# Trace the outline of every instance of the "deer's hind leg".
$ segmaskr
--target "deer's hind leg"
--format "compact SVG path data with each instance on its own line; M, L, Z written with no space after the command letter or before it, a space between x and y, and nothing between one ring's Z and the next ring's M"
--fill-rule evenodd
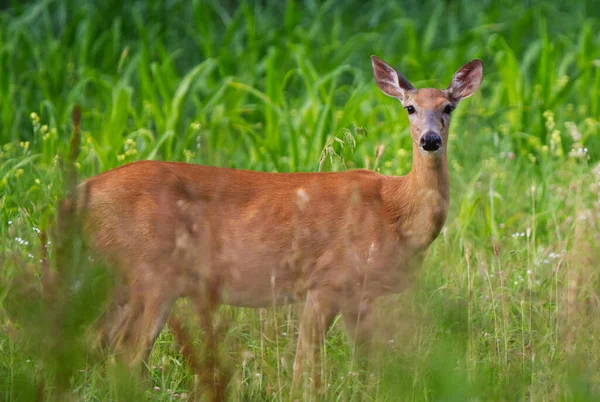
M162 330L168 318L170 312L179 295L170 287L169 283L158 279L150 283L138 281L129 285L125 292L126 296L119 294L111 307L103 324L101 337L104 344L112 349L129 367L135 367L148 360L152 348L158 336Z

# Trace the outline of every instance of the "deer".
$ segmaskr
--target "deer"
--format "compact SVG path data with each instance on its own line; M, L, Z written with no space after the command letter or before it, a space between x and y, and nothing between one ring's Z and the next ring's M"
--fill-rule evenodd
M416 88L402 75L376 56L370 56L375 82L384 94L397 99L408 115L412 145L412 169L405 176L390 176L369 170L352 170L337 172L272 173L163 161L138 161L110 170L81 182L72 201L82 224L82 230L96 252L123 276L123 289L108 312L101 331L104 341L113 348L128 350L127 358L132 366L145 362L177 299L186 297L203 302L202 294L211 294L211 300L218 305L258 308L303 303L293 370L293 379L300 378L307 368L315 367L328 330L335 318L341 314L349 339L356 345L368 345L371 337L373 301L381 296L402 292L422 264L426 251L442 230L449 209L448 134L452 112L460 101L471 96L481 85L484 65L478 58L459 68L446 89Z

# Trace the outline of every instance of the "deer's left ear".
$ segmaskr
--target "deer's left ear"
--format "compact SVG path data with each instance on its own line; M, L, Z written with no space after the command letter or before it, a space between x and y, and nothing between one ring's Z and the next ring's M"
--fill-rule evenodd
M449 93L456 102L472 95L480 86L483 76L483 65L481 60L476 59L469 62L459 69L454 75L451 83L448 88Z

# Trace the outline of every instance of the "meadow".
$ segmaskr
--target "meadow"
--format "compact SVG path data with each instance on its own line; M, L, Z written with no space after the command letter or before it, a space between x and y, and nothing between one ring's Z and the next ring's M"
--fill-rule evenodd
M398 102L380 93L373 80L369 56L374 53L395 67L417 87L446 87L456 69L475 57L484 60L484 80L480 91L459 105L453 115L448 149L452 200L446 224L410 289L378 303L375 350L367 368L354 360L340 321L334 324L324 349L323 393L315 396L307 385L297 400L359 401L600 401L600 282L597 259L600 253L600 12L595 1L380 1L162 1L17 0L0 5L0 398L7 401L50 400L172 400L211 399L175 342L172 329L163 331L151 355L146 381L114 363L112 357L93 348L93 329L112 283L104 268L87 259L76 236L66 244L55 244L48 236L69 183L63 168L70 161L73 107L81 108L81 131L75 169L81 179L136 160L157 159L276 172L327 171L366 168L392 175L406 174L411 168L411 145L406 114ZM220 372L226 377L228 401L289 401L298 319L297 305L284 308L257 310L223 307L218 311ZM188 306L183 302L177 310L201 356L203 339ZM47 244L49 267L57 281L52 295L43 294L43 244Z

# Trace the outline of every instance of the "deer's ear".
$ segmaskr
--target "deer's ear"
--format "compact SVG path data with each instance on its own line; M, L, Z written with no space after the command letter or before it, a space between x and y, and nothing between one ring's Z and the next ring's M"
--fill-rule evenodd
M379 58L375 56L371 56L373 71L376 83L383 93L387 95L398 99L402 102L404 101L406 92L407 92L415 88L410 84L408 80Z
M480 86L483 76L483 65L481 60L476 59L469 62L459 69L454 75L451 83L448 88L448 90L453 99L457 102L472 95Z

